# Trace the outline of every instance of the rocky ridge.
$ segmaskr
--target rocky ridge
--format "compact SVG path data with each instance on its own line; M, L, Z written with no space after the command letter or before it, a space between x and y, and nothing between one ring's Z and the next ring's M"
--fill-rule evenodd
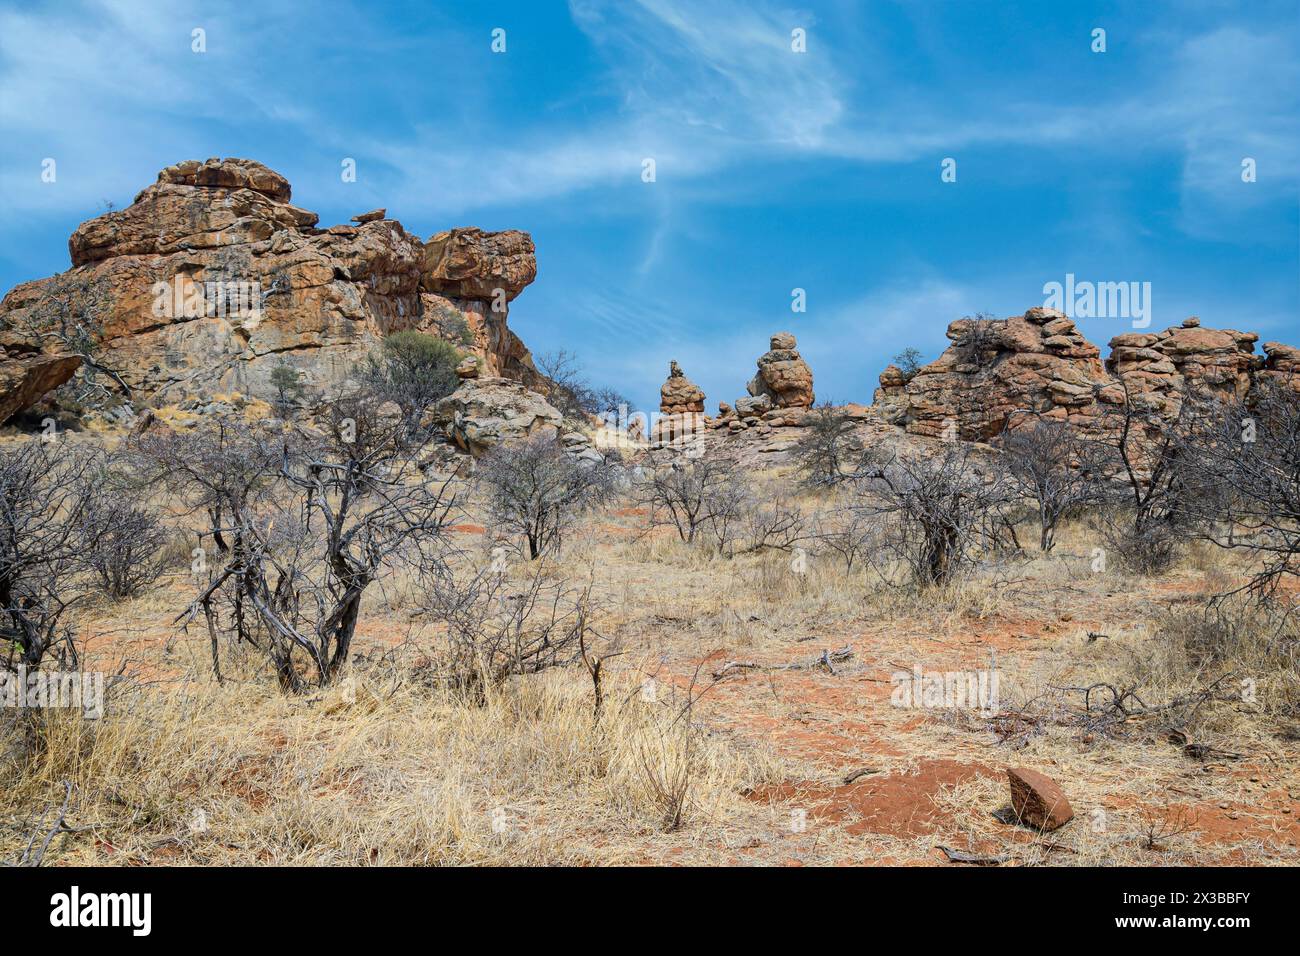
M353 217L355 224L319 228L317 214L290 204L291 186L285 177L250 159L188 160L167 168L127 206L82 223L69 238L70 271L18 285L0 301L0 416L8 417L72 376L78 363L67 361L70 318L95 340L94 360L113 372L130 398L174 402L232 392L263 398L273 394L269 373L283 361L299 371L309 393L324 394L344 381L354 363L385 334L412 328L452 339L479 358L484 374L534 385L540 379L526 347L507 325L509 303L537 276L534 244L526 232L453 228L422 241L380 209Z
M1266 343L1264 356L1254 353L1255 333L1203 328L1196 317L1161 332L1129 332L1113 337L1106 361L1063 313L1040 307L1006 319L961 319L950 324L946 334L953 344L936 360L909 377L892 364L881 373L873 407L883 419L916 435L983 441L999 435L1015 412L1026 412L1091 430L1107 427L1104 409L1131 401L1164 417L1176 416L1184 389L1195 388L1226 397L1246 398L1257 383L1270 378L1300 385L1292 374L1300 365L1300 351L1276 342Z

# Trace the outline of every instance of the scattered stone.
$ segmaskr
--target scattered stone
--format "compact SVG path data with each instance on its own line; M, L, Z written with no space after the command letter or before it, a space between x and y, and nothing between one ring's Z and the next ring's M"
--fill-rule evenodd
M1055 830L1067 823L1073 818L1073 809L1060 787L1052 780L1040 772L1025 768L1008 768L1006 772L1009 780L1012 809L1020 822L1036 830L1043 831Z
M527 438L540 434L556 437L563 422L563 415L541 396L518 382L500 377L480 377L465 380L455 392L435 404L425 421L442 429L443 433L460 448L477 458L501 443Z
M351 221L360 224L364 224L382 220L386 218L386 208L380 208L355 216L351 217Z

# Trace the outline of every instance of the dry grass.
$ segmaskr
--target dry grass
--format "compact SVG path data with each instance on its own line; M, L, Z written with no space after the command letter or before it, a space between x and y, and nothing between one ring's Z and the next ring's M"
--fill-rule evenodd
M224 687L210 679L205 639L167 627L189 592L179 576L133 602L90 608L81 624L90 641L86 667L127 671L101 721L45 711L28 764L6 768L0 791L0 857L17 857L44 812L74 784L69 833L55 840L46 863L348 864L944 863L935 845L977 849L1023 865L1300 863L1299 802L1296 665L1248 621L1227 631L1199 628L1193 618L1206 597L1241 579L1242 559L1197 546L1187 549L1175 570L1154 580L1092 570L1092 534L1083 522L1064 527L1056 551L984 568L943 591L918 592L814 551L802 575L781 552L725 558L643 527L645 517L626 507L596 516L570 540L549 574L596 582L598 651L606 656L606 707L595 720L590 679L580 665L512 682L473 704L422 682L421 662L438 638L437 630L412 622L416 582L390 577L369 597L350 680L315 697L285 697L257 658L232 651ZM996 666L1002 676L1001 709L1041 717L1031 734L1005 735L980 713L891 707L891 673L917 666L936 672ZM1159 707L1239 671L1254 679L1254 704L1240 696L1092 728L1078 719L1079 694L1061 689L1101 682L1136 688L1146 706ZM1008 802L1003 766L1035 766L1061 783L1077 817L1057 833L1042 835L999 822L992 814ZM855 654L832 674L820 668L745 670L715 684L711 676L724 660L799 664L847 644ZM1164 736L1174 719L1191 738L1242 758L1193 760ZM490 552L490 536L465 534L465 561L482 561ZM860 767L874 770L846 786L843 776ZM802 809L807 829L790 822Z

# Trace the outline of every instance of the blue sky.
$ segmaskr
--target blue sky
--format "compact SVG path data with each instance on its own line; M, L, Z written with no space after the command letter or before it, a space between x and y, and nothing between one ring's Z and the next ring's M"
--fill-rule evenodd
M538 245L539 279L512 304L511 325L534 351L576 350L594 382L612 384L651 408L673 357L715 402L740 396L772 331L793 331L814 370L818 397L869 402L880 369L905 345L937 356L948 321L982 310L1005 316L1042 303L1044 282L1078 279L1151 282L1155 329L1198 314L1204 323L1300 342L1300 0L1225 2L832 2L798 5L658 0L157 3L120 1L0 3L0 289L68 268L66 236L108 200L123 207L169 163L218 155L256 158L290 178L296 203L319 212L324 226L380 205L422 237L455 225L528 229ZM1123 318L1079 322L1099 345L1130 327ZM41 183L42 158L58 160L58 182ZM357 160L357 183L341 182L342 158ZM1241 182L1242 158L1256 160L1257 182ZM792 289L806 289L807 312L791 312ZM957 160L957 182L941 182L943 159ZM792 29L806 30L806 54L791 51ZM206 30L207 53L191 52L194 28ZM1091 51L1093 28L1106 30L1106 53ZM491 52L493 29L506 30L506 53ZM641 181L644 158L655 158L656 182Z

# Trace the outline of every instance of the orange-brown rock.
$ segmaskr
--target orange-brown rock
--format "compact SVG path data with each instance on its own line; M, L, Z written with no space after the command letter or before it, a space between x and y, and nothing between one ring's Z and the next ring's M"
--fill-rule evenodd
M1009 782L1012 809L1020 823L1040 831L1054 831L1067 823L1074 817L1074 812L1063 791L1052 779L1041 773L1027 768L1008 768L1006 772Z
M705 393L685 376L677 362L673 360L670 364L669 377L661 388L660 412L666 415L673 415L687 413L700 413L704 412Z
M473 227L453 229L436 234L424 244L420 286L427 291L460 298L490 301L500 299L511 300L536 278L535 247L528 233L514 230L491 233Z
M1082 423L1096 415L1095 390L1109 383L1097 349L1076 330L1073 321L1052 309L1036 308L1004 320L966 318L951 323L946 334L953 344L934 362L922 367L908 380L892 365L882 374L876 398L883 417L915 434L985 440L999 433L1013 411L1030 410Z
M1185 388L1238 399L1247 397L1256 381L1270 377L1300 386L1296 376L1300 352L1274 342L1265 347L1267 358L1254 353L1255 333L1204 328L1196 317L1161 332L1127 332L1110 340L1111 353L1103 365L1098 350L1079 333L1071 318L1041 306L1003 320L966 318L950 324L947 334L953 345L909 379L893 365L882 372L874 403L880 417L915 434L985 440L999 434L1016 413L1029 412L1089 429L1103 426L1106 406L1123 405L1127 398L1168 417L1176 416Z
M1147 406L1169 416L1176 415L1184 389L1191 388L1228 398L1245 398L1252 386L1252 373L1263 366L1263 360L1253 352L1258 334L1202 328L1199 319L1192 317L1177 327L1158 333L1128 333L1113 338L1110 343L1111 354L1106 363L1107 370L1127 383L1131 395L1139 396Z
M814 403L813 378L809 367L799 354L795 338L792 334L782 332L771 336L770 350L758 359L758 372L747 386L748 393L755 397L766 395L777 408L808 408Z
M526 347L507 326L508 304L537 274L532 242L527 233L455 229L423 242L379 209L354 218L357 224L318 229L316 214L289 204L289 181L263 165L244 159L185 161L169 167L127 207L82 223L70 238L71 271L15 287L0 303L0 327L49 330L62 310L87 317L98 338L98 359L119 374L138 397L171 400L235 391L254 396L272 395L269 373L283 360L302 373L304 384L318 395L340 386L360 358L386 333L413 328L450 338L480 358L482 373L533 384L540 380Z
M0 425L8 421L12 416L36 402L43 395L70 380L82 362L80 356L67 354L36 354L21 357L0 359Z

